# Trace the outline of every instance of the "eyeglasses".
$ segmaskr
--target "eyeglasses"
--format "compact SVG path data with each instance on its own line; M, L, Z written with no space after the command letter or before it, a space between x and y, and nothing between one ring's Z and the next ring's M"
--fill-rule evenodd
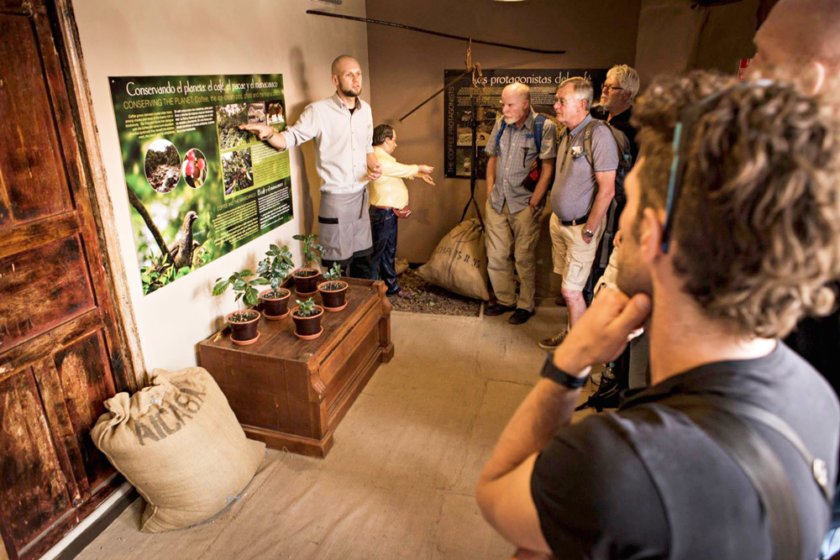
M752 82L742 83L700 99L697 103L685 107L680 110L678 120L675 126L672 149L673 155L668 183L665 221L663 226L661 247L663 254L668 252L670 239L674 224L677 205L683 186L687 164L689 138L694 128L705 110L715 101L732 92L757 86L766 87L772 84L771 80L763 79Z
M602 84L602 90L610 91L615 90L623 90L624 88L618 86L614 86L606 84Z

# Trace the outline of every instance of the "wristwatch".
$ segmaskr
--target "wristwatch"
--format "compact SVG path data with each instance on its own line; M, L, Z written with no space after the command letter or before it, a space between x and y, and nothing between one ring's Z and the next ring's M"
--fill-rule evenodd
M566 372L554 365L553 360L553 352L549 351L542 369L540 376L551 380L562 386L572 389L577 389L582 387L586 382L588 375L582 376L575 376Z
M595 234L594 232L586 228L584 228L583 231L583 235L588 238L593 238Z

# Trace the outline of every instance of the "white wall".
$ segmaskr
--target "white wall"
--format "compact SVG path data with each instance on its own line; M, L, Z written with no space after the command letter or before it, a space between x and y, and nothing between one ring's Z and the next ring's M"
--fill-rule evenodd
M142 292L119 142L108 80L109 76L283 73L289 121L294 123L307 103L332 94L329 66L335 56L344 52L358 57L366 76L368 67L366 26L360 23L304 14L307 8L359 16L365 16L364 0L345 0L340 7L315 0L238 0L234 2L214 0L119 0L74 0L73 3L101 146L101 153L116 223L114 228L106 228L106 236L117 235L121 254L112 256L123 261L144 360L148 369L185 367L196 364L196 344L223 325L223 315L234 308L232 294L214 298L210 293L213 280L246 266L254 266L271 242L288 244L300 263L300 247L291 237L305 230L303 215L312 215L311 191L317 193L317 176L311 161L312 148L303 148L308 160L304 166L300 150L292 150L293 220L158 291L144 297Z

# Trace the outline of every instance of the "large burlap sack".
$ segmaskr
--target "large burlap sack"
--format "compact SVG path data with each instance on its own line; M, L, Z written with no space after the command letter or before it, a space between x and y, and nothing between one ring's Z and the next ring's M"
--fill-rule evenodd
M155 370L150 379L151 385L129 397L128 393L120 393L104 402L107 412L101 415L91 433L94 443L148 502L141 519L141 531L158 532L194 525L211 517L235 499L251 480L264 456L265 443L247 439L225 397L210 374L204 368L192 367L176 371Z
M484 300L489 299L486 251L483 232L477 219L473 218L461 222L446 235L439 243L428 262L419 268L418 272L424 280L455 293L468 297Z

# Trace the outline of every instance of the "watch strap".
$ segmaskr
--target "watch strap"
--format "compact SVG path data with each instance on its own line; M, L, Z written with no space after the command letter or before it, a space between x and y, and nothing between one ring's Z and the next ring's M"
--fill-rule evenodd
M575 376L557 367L553 361L553 352L548 352L540 376L552 380L560 385L570 389L576 389L581 388L586 382L589 376Z

